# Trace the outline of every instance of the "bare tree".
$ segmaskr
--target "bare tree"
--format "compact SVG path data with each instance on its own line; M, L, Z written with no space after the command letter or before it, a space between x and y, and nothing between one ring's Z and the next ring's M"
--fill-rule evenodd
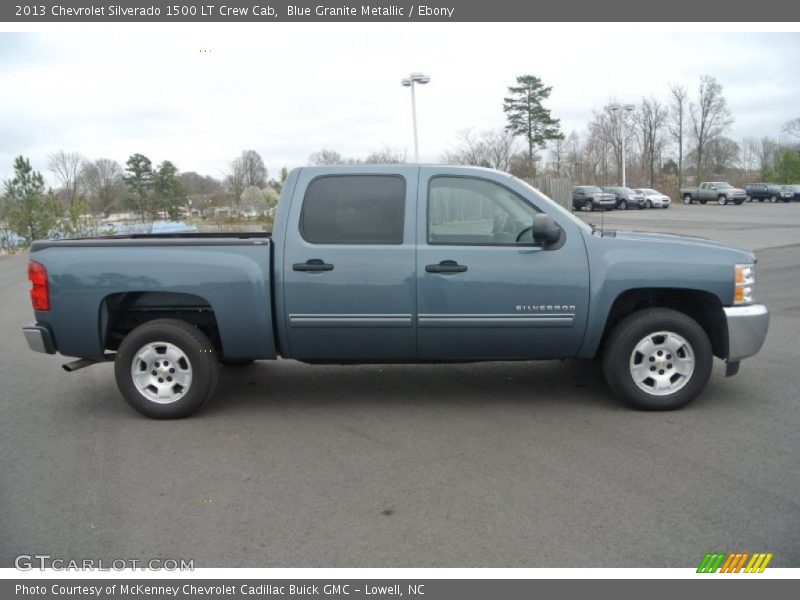
M726 131L733 122L732 114L722 93L722 85L718 83L714 77L705 75L700 78L700 85L698 91L697 102L690 102L690 109L693 132L696 143L696 156L698 173L702 173L704 166L704 152L708 143Z
M206 211L210 208L218 205L224 201L224 188L222 182L210 176L205 176L201 175L196 172L191 171L181 173L178 178L189 198L192 208L198 210L202 215L206 215Z
M313 166L325 166L346 164L346 161L338 151L323 148L319 151L311 154L308 159L309 164Z
M706 148L707 159L707 163L712 170L715 176L724 177L740 160L740 147L735 141L727 137L719 136L709 141Z
M746 137L741 140L740 146L739 165L744 173L745 178L749 180L757 167L757 163L759 144L759 140L754 137Z
M785 123L782 130L784 134L796 140L800 141L800 118L797 118L790 120Z
M74 206L78 197L78 178L84 158L77 152L65 152L63 149L49 155L49 169L57 178L62 188L65 197L70 208Z
M615 178L621 178L622 166L622 146L624 137L627 144L631 132L620 117L615 117L606 111L593 111L591 120L588 125L588 135L584 141L583 147L584 157L583 166L591 165L591 179L596 182L599 176L602 184L607 184L609 177L608 161L609 147L613 160Z
M650 187L654 187L654 183L656 171L656 160L663 142L663 128L666 122L668 113L667 108L653 97L642 99L633 116L633 122L638 134L643 168Z
M371 164L402 164L406 162L406 151L385 144L383 147L377 150L373 151L366 157L365 162Z
M514 134L506 129L488 130L476 134L472 129L466 129L458 132L458 142L455 148L446 152L443 157L443 161L450 164L458 164L480 166L506 171L511 169L512 161L518 149Z
M669 134L672 139L677 145L678 154L677 159L678 188L682 187L683 183L683 166L684 158L685 136L688 114L688 92L687 87L673 83L670 87L669 116Z
M225 187L230 199L232 199L238 213L240 208L241 194L245 187L245 170L242 161L237 158L230 163L228 171L225 177Z
M776 157L780 149L780 145L777 140L768 136L764 136L758 141L757 154L760 172L763 172L773 166Z
M552 171L556 177L562 177L567 151L567 143L566 138L562 137L552 141L550 148L550 161L552 165Z
M78 179L78 188L83 196L88 202L93 214L103 214L108 215L119 203L125 195L125 185L123 179L123 170L120 164L113 160L103 158L90 162L85 162L82 167Z
M247 187L254 186L263 189L267 184L267 171L262 158L258 152L254 150L244 150L240 156L236 159L239 163L239 168L242 178L243 187Z

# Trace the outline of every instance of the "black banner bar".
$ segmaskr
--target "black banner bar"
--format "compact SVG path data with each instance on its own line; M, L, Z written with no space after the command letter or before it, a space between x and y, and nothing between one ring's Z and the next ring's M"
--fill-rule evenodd
M25 23L64 22L268 22L497 22L684 22L800 22L800 3L783 0L762 0L756 2L709 0L670 0L666 2L643 2L639 0L550 0L403 0L399 1L337 0L314 1L254 0L13 0L0 3L0 21Z

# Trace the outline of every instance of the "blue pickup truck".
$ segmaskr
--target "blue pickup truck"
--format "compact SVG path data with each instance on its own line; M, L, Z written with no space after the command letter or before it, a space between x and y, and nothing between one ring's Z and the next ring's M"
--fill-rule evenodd
M272 233L123 235L113 237L34 242L30 252L29 275L35 322L23 328L31 349L78 358L63 367L70 371L101 361L114 360L117 385L127 401L142 414L157 418L185 417L196 411L214 392L220 368L281 357L312 363L389 363L601 358L607 382L616 394L636 409L673 410L693 400L709 381L714 355L726 361L726 375L736 374L741 360L760 351L768 329L768 309L754 302L755 258L751 252L702 239L649 233L601 231L580 220L524 182L501 172L469 166L363 166L295 168L285 182Z

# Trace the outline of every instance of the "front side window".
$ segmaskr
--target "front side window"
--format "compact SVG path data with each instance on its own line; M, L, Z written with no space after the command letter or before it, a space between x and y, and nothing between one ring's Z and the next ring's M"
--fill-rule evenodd
M428 195L428 244L479 245L532 244L530 229L534 216L538 211L514 193L502 186L486 180L462 177L436 177L430 180Z
M309 184L304 198L300 222L300 231L303 239L312 244L402 244L403 240L405 197L405 178L393 175L333 175L318 177Z

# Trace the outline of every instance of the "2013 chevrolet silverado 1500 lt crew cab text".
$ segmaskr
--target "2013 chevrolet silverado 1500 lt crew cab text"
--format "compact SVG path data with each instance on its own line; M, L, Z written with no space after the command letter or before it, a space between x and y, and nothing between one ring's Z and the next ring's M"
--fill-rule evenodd
M714 355L727 361L727 375L735 374L741 360L760 351L768 329L767 308L754 302L755 260L752 252L701 239L649 233L598 231L520 180L499 171L469 167L402 165L297 168L289 174L279 201L273 233L140 235L38 242L31 246L29 269L35 323L23 329L31 349L80 358L64 367L70 371L102 360L114 360L117 385L129 404L147 416L165 418L188 416L214 393L220 367L281 356L311 363L452 362L602 357L606 379L614 392L634 407L654 410L675 409L693 400L709 381Z

